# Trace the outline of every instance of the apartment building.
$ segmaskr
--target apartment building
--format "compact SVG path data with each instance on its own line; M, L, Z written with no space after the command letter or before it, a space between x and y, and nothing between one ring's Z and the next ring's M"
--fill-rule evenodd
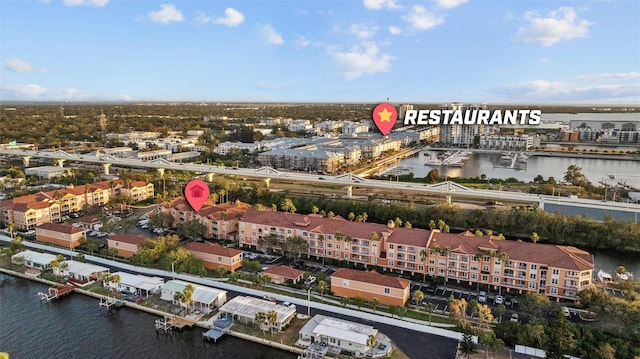
M138 251L138 245L145 241L150 239L140 235L134 235L121 233L110 236L107 240L107 245L109 249L115 249L118 251L118 255L125 258L129 258L135 255Z
M239 201L215 204L209 200L199 211L195 212L184 197L177 197L171 201L163 203L159 210L165 213L170 213L174 218L173 228L176 228L185 223L196 220L206 227L204 238L213 239L237 240L237 231L239 218L251 207L247 204Z
M68 224L44 223L36 228L36 241L48 243L68 248L74 248L80 246L83 240L86 239L86 231Z
M205 268L210 269L215 269L222 267L232 272L242 267L243 251L232 248L223 247L218 244L210 244L206 243L190 242L183 247L192 253L194 257L201 259L204 263Z
M60 222L63 216L67 214L81 211L84 206L101 206L106 204L118 194L130 195L135 201L140 201L154 196L154 186L141 181L136 181L126 184L121 181L103 181L90 184L76 186L44 192L18 197L0 202L0 224L6 226L13 222L18 230L30 230L44 223L53 223Z
M262 212L251 208L238 223L240 247L255 249L264 249L261 245L267 236L276 236L278 243L283 243L288 237L300 236L309 243L308 256L318 259L328 258L368 267L379 266L386 272L416 275L423 274L458 283L468 283L470 287L487 286L493 290L542 293L557 299L575 299L575 293L591 284L594 262L591 254L575 247L501 240L496 236L477 236L469 232L453 234L433 230L397 228L391 220L387 225L371 223L348 221L341 217L327 218L316 215L307 215L267 210Z
M367 300L377 299L382 304L400 306L404 306L408 300L410 295L410 280L389 275L382 274L375 271L365 271L345 268L341 268L331 275L331 290L335 295L344 297L353 298L359 296Z
M480 137L480 143L479 141L480 148L506 150L528 150L532 147L536 147L540 145L540 140L537 136L521 135L484 135Z

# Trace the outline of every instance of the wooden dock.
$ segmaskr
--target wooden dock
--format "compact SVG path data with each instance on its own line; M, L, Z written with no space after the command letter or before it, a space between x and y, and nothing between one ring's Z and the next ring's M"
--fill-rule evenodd
M49 302L54 299L56 299L73 292L75 287L71 285L59 285L57 286L53 286L49 288L47 293L39 292L38 295L41 300Z
M187 327L192 327L197 322L181 317L175 316L169 317L165 315L163 319L157 319L155 322L155 326L156 330L161 330L165 332L172 330L173 328L180 329Z
M99 308L100 307L105 307L107 310L112 309L118 309L124 306L124 302L121 300L117 299L113 297L108 297L106 298L100 298Z

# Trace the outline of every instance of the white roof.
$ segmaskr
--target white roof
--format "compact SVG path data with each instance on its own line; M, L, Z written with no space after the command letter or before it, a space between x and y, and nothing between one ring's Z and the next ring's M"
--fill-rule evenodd
M164 284L164 280L162 278L154 277L149 277L141 275L137 275L124 272L117 272L113 275L118 275L120 278L120 284L130 286L148 291L160 287Z
M377 335L378 330L371 326L326 316L318 314L308 321L300 331L300 333L314 337L321 336L325 336L331 338L337 338L366 346L370 335Z
M200 303L209 304L213 303L218 297L227 292L223 291L219 291L214 289L201 287L196 287L192 295L192 301Z
M12 256L12 260L15 258L23 258L24 261L29 261L38 264L44 265L48 265L52 260L56 259L56 255L48 253L43 253L27 250L16 254Z
M230 313L244 317L249 318L253 320L258 312L263 312L276 311L278 314L278 321L282 321L290 316L294 315L296 311L295 309L281 305L277 305L272 302L252 297L237 296L222 306L219 310L222 312Z
M107 268L87 263L70 260L65 261L68 265L67 271L76 275L85 276L87 277L95 273L103 272L107 272L110 270Z

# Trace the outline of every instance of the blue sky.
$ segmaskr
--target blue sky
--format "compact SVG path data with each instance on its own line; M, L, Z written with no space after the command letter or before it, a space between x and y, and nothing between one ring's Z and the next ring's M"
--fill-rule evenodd
M119 100L146 101L253 101L376 102L389 98L393 102L584 103L640 103L640 2L636 0L593 1L497 0L273 0L186 0L1 0L0 13L0 100L108 101Z

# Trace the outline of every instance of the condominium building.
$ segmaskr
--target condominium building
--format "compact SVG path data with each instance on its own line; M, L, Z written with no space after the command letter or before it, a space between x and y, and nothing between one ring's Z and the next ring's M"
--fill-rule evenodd
M441 144L457 146L470 146L474 144L474 139L478 136L483 135L489 129L482 125L460 125L457 124L453 125L444 125L440 126L439 141ZM466 111L487 109L485 105L465 105L456 102L442 105L440 109L454 111L459 110Z
M437 230L397 228L391 220L387 225L371 223L348 221L340 217L328 218L317 215L308 215L274 211L259 211L251 208L238 223L240 247L261 249L266 236L275 236L278 243L283 243L288 237L300 236L308 242L308 256L319 259L326 258L358 264L366 267L379 266L386 272L409 274L413 275L426 274L458 283L467 283L472 287L482 285L498 290L542 293L558 299L575 299L575 293L591 284L594 262L590 253L574 247L502 240L498 237L486 235L479 237L469 232L457 234L443 233Z
M540 146L540 140L538 136L520 135L482 135L479 142L480 148L506 150L528 150L532 147Z
M171 201L163 203L160 210L165 213L170 213L174 218L174 222L172 227L176 228L185 223L195 220L207 227L204 236L205 238L214 239L237 240L238 219L251 207L247 204L239 201L216 204L209 201L197 212L190 206L184 197L177 197Z
M0 224L6 226L13 222L18 230L30 230L44 223L53 223L60 222L63 216L67 214L81 211L84 206L103 206L116 196L122 194L131 196L135 202L154 197L154 186L141 181L134 181L126 185L121 181L103 181L81 186L71 186L66 188L18 197L0 202Z

